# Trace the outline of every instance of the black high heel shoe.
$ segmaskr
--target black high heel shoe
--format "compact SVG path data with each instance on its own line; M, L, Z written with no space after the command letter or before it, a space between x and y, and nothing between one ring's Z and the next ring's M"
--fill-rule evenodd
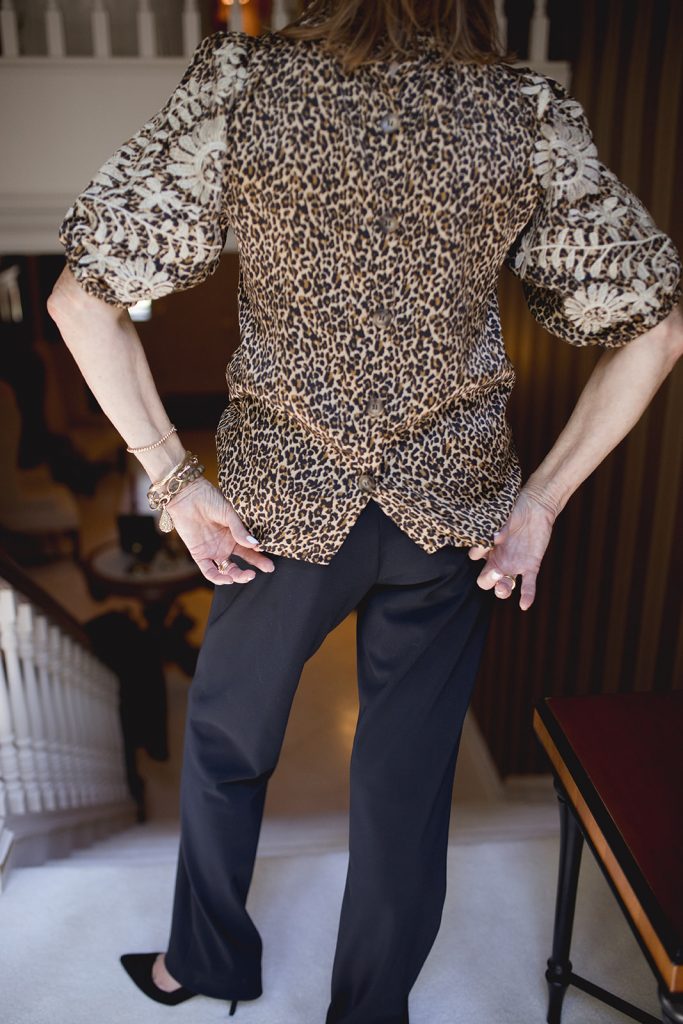
M120 962L132 980L141 991L155 1001L165 1005L174 1006L186 1001L198 994L183 986L171 992L166 992L157 986L152 977L152 967L159 954L157 951L150 953L133 953L121 955ZM229 1015L234 1015L238 1000L231 1000Z

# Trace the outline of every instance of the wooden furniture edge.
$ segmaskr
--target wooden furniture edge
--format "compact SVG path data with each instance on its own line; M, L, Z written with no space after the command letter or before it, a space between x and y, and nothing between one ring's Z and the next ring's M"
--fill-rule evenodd
M599 855L633 922L654 960L669 991L677 994L683 992L683 966L673 963L669 957L635 893L608 844L602 832L558 750L536 707L533 716L533 726L549 757L562 783L573 806L592 841L595 851Z

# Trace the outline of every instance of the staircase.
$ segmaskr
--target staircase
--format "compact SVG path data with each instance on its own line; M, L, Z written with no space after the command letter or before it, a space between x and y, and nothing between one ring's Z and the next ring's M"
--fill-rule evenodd
M176 822L135 825L64 859L14 870L0 902L0 986L5 1024L54 1024L56 1018L74 1024L167 1024L170 1015L188 1024L228 1023L228 1003L202 996L171 1010L146 999L129 981L118 961L121 952L163 950L168 935L178 839ZM547 798L514 798L454 807L448 865L448 890L441 930L410 998L411 1024L471 1024L473 1019L518 1024L545 1020L545 961L549 952L558 849L556 813L548 785ZM329 981L347 862L345 816L316 817L308 819L265 818L247 906L264 939L263 994L258 1000L239 1003L234 1020L249 1024L323 1024L329 993ZM589 857L583 864L576 918L575 963L590 961L594 976L617 985L622 995L657 1014L656 992L643 958L600 873ZM620 1016L577 990L568 990L562 1024L616 1024Z

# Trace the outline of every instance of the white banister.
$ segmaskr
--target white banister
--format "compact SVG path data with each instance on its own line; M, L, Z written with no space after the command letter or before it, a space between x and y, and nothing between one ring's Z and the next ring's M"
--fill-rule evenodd
M505 13L505 5L504 0L495 0L495 15L498 27L498 31L501 43L503 47L507 47L507 35L508 31L507 20Z
M529 56L531 61L542 62L548 61L550 23L546 9L546 0L534 0L534 6L530 29Z
M97 838L135 819L135 806L128 789L119 706L119 680L116 674L94 654L84 633L80 639L78 622L61 624L62 613L52 613L27 589L19 591L8 580L0 577L0 891L14 863L38 864L51 855L63 856L66 848Z
M80 771L82 758L78 733L78 728L74 715L73 684L67 662L68 637L55 625L51 625L48 632L51 641L50 648L53 654L57 697L60 712L62 752L66 754L70 807L79 807L83 802Z
M22 600L17 608L17 644L24 682L29 724L33 741L36 774L43 805L47 810L55 810L57 803L48 750L45 714L47 710L43 702L37 673L33 610L30 602Z
M61 631L53 622L48 625L48 671L50 676L59 746L62 760L62 768L68 799L68 807L78 806L79 800L76 764L76 753L73 743L73 733L62 655L62 646Z
M3 781L3 792L6 804L7 813L25 813L27 809L26 795L21 779L17 748L14 741L14 736L12 710L10 703L8 682L4 667L4 660L0 656L0 775Z
M91 24L92 46L93 56L100 58L107 58L111 56L111 39L110 20L109 13L104 5L103 0L93 0L91 15Z
M73 653L74 642L70 636L60 633L61 648L62 682L67 714L69 737L69 746L72 751L77 803L80 806L88 804L88 757L85 745L86 740L78 682L75 672Z
M17 16L12 0L2 0L0 8L0 40L2 47L2 57L15 57L19 55L19 50Z
M183 54L190 57L201 40L202 33L201 26L201 18L196 0L184 0L182 16L182 24Z
M62 12L55 0L47 0L47 6L45 12L45 29L48 55L52 57L64 57L66 52L64 24Z
M278 30L286 25L291 20L288 14L286 7L285 0L273 0L272 4L271 23L271 30Z
M157 55L157 41L155 16L150 6L150 0L138 0L136 17L137 29L138 57L153 57Z
M228 6L229 14L229 22L228 26L231 31L244 31L243 16L239 0L233 0Z
M61 744L59 712L50 671L50 656L47 618L42 614L36 613L34 617L34 655L37 669L39 690L44 713L44 718L47 754L57 807L65 808L69 806L69 792L66 780L67 776L66 760Z
M26 800L27 811L40 811L42 804L34 757L33 739L29 722L27 704L18 651L16 624L16 610L17 598L15 593L10 587L1 587L0 592L0 649L4 660L14 744L16 749L21 784Z

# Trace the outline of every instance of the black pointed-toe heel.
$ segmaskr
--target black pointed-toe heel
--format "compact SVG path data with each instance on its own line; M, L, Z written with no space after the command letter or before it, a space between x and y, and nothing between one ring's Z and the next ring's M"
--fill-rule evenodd
M120 962L137 987L145 994L157 1002L167 1005L177 1005L189 999L198 994L183 986L171 992L166 992L157 986L152 977L152 967L159 954L157 951L150 953L134 953L121 955ZM230 1006L230 1016L235 1013L238 1001L232 1000Z
M150 953L134 953L121 955L120 962L132 980L142 992L157 1002L167 1005L176 1005L191 998L196 994L183 986L171 992L166 992L157 986L152 977L152 968L155 961L158 956L158 952Z

